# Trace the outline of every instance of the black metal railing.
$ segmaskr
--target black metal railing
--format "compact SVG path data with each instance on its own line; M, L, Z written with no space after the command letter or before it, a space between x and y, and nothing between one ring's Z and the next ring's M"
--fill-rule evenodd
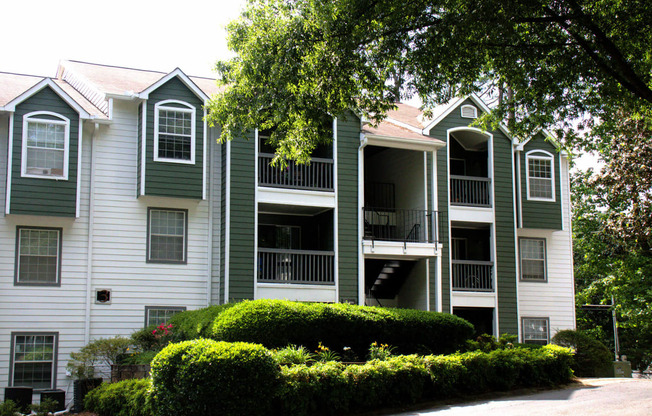
M258 159L258 182L260 186L279 187L286 188L325 191L331 191L334 189L333 184L333 159L312 158L310 164L298 164L293 161L288 161L287 166L283 168L271 166L270 164L274 157L274 154L260 153Z
M460 176L450 175L450 196L452 205L487 207L491 207L491 196L490 192L491 178L478 177Z
M378 208L363 207L364 235L364 239L371 240L391 241L425 243L429 243L438 242L438 229L437 212L433 211L405 209Z
M487 261L465 260L452 260L452 268L453 290L458 291L469 291L490 292L494 292L493 266L493 262Z
M321 284L330 285L334 284L334 252L330 251L316 251L260 248L258 250L258 271L257 269L258 282L263 283L286 283L309 284Z

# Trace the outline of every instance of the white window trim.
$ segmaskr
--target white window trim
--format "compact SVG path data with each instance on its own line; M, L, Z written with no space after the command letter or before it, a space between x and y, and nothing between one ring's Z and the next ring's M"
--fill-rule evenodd
M164 100L155 104L154 109L154 132L153 139L154 143L153 158L154 162L163 162L185 164L195 164L196 142L196 108L188 103L180 100ZM167 158L162 158L158 156L159 144L159 116L160 110L175 111L187 113L191 114L191 160L183 160ZM184 108L172 106L166 106L166 104L177 104L188 108Z
M478 112L477 107L467 104L466 105L462 105L460 108L460 116L463 118L470 118L474 119L478 117ZM473 114L472 116L466 116L464 115L464 111L470 109L472 110Z
M63 243L62 238L62 228L38 227L22 226L18 226L16 236L15 267L15 271L14 286L61 286L61 269L63 253L62 247ZM21 231L23 230L55 231L58 233L57 238L58 243L57 252L57 265L55 282L28 282L20 281L20 245Z
M550 153L546 151L542 150L533 150L525 154L526 181L527 195L527 200L537 201L556 202L555 176L555 171L554 156ZM546 160L550 162L550 166L551 176L550 180L551 182L552 198L531 197L530 192L530 186L529 163L529 159L540 160Z
M522 341L523 343L527 343L525 337L525 321L528 320L545 320L546 322L546 344L550 344L550 321L549 317L533 317L530 316L526 317L521 317L521 321ZM534 343L531 339L530 342Z
M26 114L23 117L22 146L21 155L21 177L55 180L68 180L69 168L70 134L70 120L60 114L48 111L39 111ZM56 124L65 126L64 135L64 147L63 170L63 175L59 176L28 174L27 171L27 139L28 123L31 122ZM40 115L48 115L57 118L61 120L54 120L35 117Z
M520 273L519 280L524 282L547 283L548 279L547 270L547 242L546 238L540 237L519 237L519 259ZM544 255L543 261L544 267L544 275L543 279L539 279L523 278L523 252L521 242L524 240L542 240L544 245L543 249Z
M10 386L14 386L15 370L16 362L15 358L16 350L16 338L19 336L53 336L53 349L51 386L48 388L43 389L41 388L33 390L37 391L54 389L56 388L58 356L58 350L59 332L38 332L11 332L11 339L10 364L9 372L10 370L9 382Z

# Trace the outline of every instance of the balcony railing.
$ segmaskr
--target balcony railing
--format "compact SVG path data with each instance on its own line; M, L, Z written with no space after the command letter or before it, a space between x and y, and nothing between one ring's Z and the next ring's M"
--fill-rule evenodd
M258 248L258 269L257 274L259 283L276 283L315 284L334 285L334 252L330 251L316 251L276 249Z
M372 240L424 243L432 243L438 241L438 235L437 214L435 211L363 207L364 229L364 239Z
M494 285L492 269L493 269L493 262L486 261L464 260L452 260L452 268L453 290L458 291L467 291L490 292L494 292Z
M487 207L491 207L491 196L490 191L491 179L482 177L456 176L450 175L450 196L452 205Z
M274 158L274 154L260 153L258 160L258 182L260 186L279 187L286 188L325 191L333 191L333 159L312 158L310 164L298 164L293 161L289 161L286 168L280 168L269 165Z

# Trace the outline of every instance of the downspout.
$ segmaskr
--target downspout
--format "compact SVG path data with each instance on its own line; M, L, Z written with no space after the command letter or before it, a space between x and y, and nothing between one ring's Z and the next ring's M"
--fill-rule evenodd
M87 259L86 288L85 322L84 333L84 344L90 343L90 328L92 293L91 287L92 279L93 240L94 224L94 185L95 177L94 173L96 152L94 150L94 143L96 134L99 128L99 123L95 122L89 145L91 155L90 160L89 201L88 226Z
M361 133L360 141L360 145L358 149L358 231L358 239L359 243L358 250L358 305L366 305L365 292L365 276L363 246L364 224L363 212L364 202L364 148L368 145L367 138Z

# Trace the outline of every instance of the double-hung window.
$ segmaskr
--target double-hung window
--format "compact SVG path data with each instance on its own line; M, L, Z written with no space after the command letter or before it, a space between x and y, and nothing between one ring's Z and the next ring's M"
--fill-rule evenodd
M549 343L549 318L522 318L522 330L523 342L526 343L545 345Z
M541 281L545 282L547 278L546 273L546 240L542 238L521 238L520 240L521 280L526 281Z
M60 285L62 242L62 230L58 228L17 227L16 257L15 266L15 285Z
M51 179L68 179L68 167L70 124L69 119L55 113L42 111L26 114L23 118L22 152L21 173L22 177L31 177Z
M51 389L55 387L56 371L56 364L58 337L57 333L48 332L44 333L12 333L11 356L11 363L10 367L11 375L11 382L13 386L30 386L36 389Z
M155 130L154 139L154 161L195 164L195 146L196 136L195 131L196 111L195 107L185 102L174 100L167 100L155 104L155 115L154 126Z
M554 166L554 159L550 153L536 150L528 153L526 157L527 187L527 196L528 200L550 201L555 201Z
M187 261L186 255L187 251L187 210L153 208L149 208L148 213L148 249L147 262L172 263L178 263L185 264Z

